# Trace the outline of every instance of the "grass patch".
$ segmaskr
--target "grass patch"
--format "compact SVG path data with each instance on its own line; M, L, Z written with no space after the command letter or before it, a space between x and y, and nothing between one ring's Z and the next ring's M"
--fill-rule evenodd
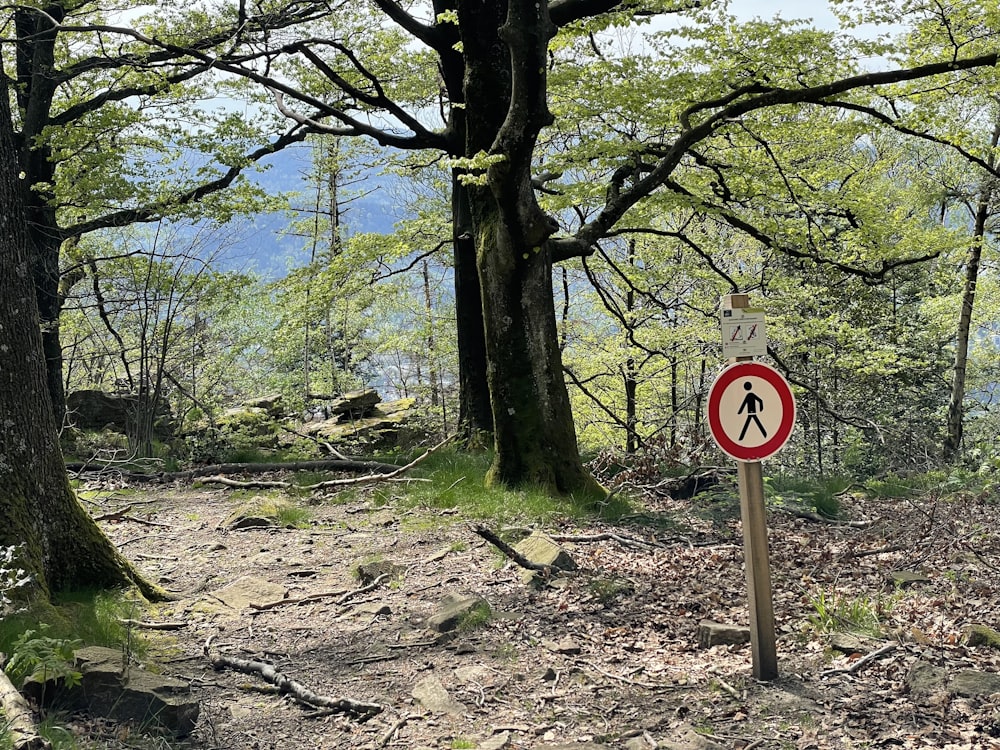
M764 479L766 497L769 502L780 505L797 506L806 510L813 511L828 518L834 519L840 517L840 504L839 495L853 484L850 478L836 476L830 477L804 477L789 475L778 475Z
M86 644L122 649L138 656L144 655L148 649L148 644L134 629L123 624L123 620L139 619L140 605L120 592L103 590L94 592L85 590L61 594L54 601L55 606L66 618L70 625L71 633Z
M822 590L808 601L815 613L808 617L808 624L818 633L829 633L844 632L877 637L882 636L882 623L887 620L898 598L881 596L873 598L863 597L849 597L837 594L829 595Z
M902 499L914 496L921 488L921 481L914 478L904 478L891 474L882 479L867 479L863 485L867 494L873 498L894 499Z
M465 613L458 625L459 632L468 632L480 628L490 621L492 617L492 611L489 604L483 601Z
M626 501L617 496L606 502L580 501L570 497L554 497L539 488L513 490L500 486L486 487L485 478L493 457L487 452L463 452L450 447L441 450L429 457L412 471L412 476L431 480L408 485L404 488L380 486L375 489L372 498L372 505L393 503L405 508L460 509L464 518L490 519L500 522L509 522L520 519L583 518L599 517L615 521L632 510Z
M146 643L120 621L130 619L138 619L140 605L121 592L102 590L82 590L60 594L53 599L53 606L39 611L28 610L8 615L0 619L0 652L11 653L16 641L26 631L47 627L46 636L56 639L78 639L86 645L93 645L127 649L142 656L146 650Z
M311 513L309 509L301 506L287 497L276 495L269 495L265 497L259 497L244 511L248 514L273 519L280 526L284 528L306 528L310 525Z

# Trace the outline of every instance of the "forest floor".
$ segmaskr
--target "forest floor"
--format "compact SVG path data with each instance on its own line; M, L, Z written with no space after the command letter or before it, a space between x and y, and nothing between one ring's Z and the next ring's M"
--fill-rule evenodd
M456 510L400 509L365 490L312 499L306 528L227 528L227 521L249 499L246 492L178 485L102 495L103 512L130 506L129 517L100 522L120 550L150 578L183 597L136 614L141 619L184 622L177 632L142 634L152 643L145 659L190 684L202 707L194 735L171 743L95 719L75 716L70 724L86 747L108 748L194 748L240 750L363 748L437 749L646 748L762 750L766 748L1000 748L1000 692L980 694L954 678L969 671L994 676L1000 671L1000 650L965 643L966 626L1000 623L1000 502L994 497L843 498L844 516L856 525L817 523L773 508L768 514L780 676L770 683L753 680L749 645L698 648L698 627L702 619L748 625L739 510L735 498L684 502L650 494L635 515L615 524L554 521L542 530L554 535L617 535L592 541L562 542L580 568L539 586L525 585L519 568L474 534ZM380 704L384 710L366 721L311 709L273 692L258 677L213 668L202 651L209 638L214 652L266 661L315 693ZM467 624L449 641L425 629L426 622L448 592L479 594L489 602L492 615ZM358 597L357 564L385 560L399 567L399 573ZM868 628L882 634L864 638L852 656L831 649L831 631ZM319 593L328 596L261 609L225 604L240 578L257 606ZM428 709L415 696L434 688L448 692L446 709ZM890 580L894 571L919 571L927 579L902 588Z

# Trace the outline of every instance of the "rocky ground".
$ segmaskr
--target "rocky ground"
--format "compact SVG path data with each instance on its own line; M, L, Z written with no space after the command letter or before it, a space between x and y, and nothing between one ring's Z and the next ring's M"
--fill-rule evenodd
M174 747L239 750L363 748L507 748L511 750L643 748L1000 748L1000 650L967 643L968 625L1000 626L1000 501L995 498L844 499L853 526L820 523L775 510L769 516L780 678L770 683L754 681L748 645L698 647L700 621L748 624L738 508L733 500L702 504L649 495L640 514L619 524L572 525L555 520L543 530L561 540L579 568L534 586L523 583L521 570L470 530L460 513L378 506L368 492L311 499L307 528L231 527L249 493L177 486L102 495L100 513L131 506L126 515L100 522L125 555L181 599L137 614L139 620L183 623L178 631L143 632L153 643L146 659L190 685L202 708L194 733L183 741L146 736L135 728L78 715L71 725L92 748ZM365 719L306 706L275 692L261 677L213 667L203 652L208 642L210 655L263 661L315 694L379 705L379 713ZM448 595L477 595L489 603L444 635L430 627ZM842 651L833 650L829 630L847 630L868 613L880 619L883 636L862 638ZM921 574L902 588L890 576L902 570ZM358 566L373 563L367 578L357 579Z

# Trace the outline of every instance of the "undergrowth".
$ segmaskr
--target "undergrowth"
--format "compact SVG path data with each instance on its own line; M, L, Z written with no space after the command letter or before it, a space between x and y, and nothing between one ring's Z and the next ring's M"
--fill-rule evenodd
M797 506L801 509L815 512L830 519L839 518L841 513L840 495L852 485L851 478L837 476L819 477L806 477L791 475L776 475L764 478L765 496L768 502L776 505Z

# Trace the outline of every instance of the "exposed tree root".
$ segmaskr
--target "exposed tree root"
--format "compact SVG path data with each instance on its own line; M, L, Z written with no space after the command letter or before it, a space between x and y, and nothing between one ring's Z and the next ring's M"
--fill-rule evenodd
M360 701L345 697L331 697L318 694L280 672L272 665L261 661L246 659L219 654L215 656L210 653L211 638L204 644L203 653L215 669L231 668L246 674L255 674L276 687L281 694L290 696L302 704L321 709L328 709L332 712L347 714L363 722L382 712L386 708L380 704Z
M257 612L269 610L283 605L309 603L331 597L337 597L335 604L339 605L344 604L356 597L375 589L386 579L390 577L390 573L384 573L376 578L368 585L359 589L347 590L340 590L310 594L296 598L288 598L259 604L251 602L250 607Z
M6 727L11 739L13 750L51 750L51 745L47 739L39 735L33 720L31 710L23 697L10 681L5 672L0 669L0 708L6 718Z

